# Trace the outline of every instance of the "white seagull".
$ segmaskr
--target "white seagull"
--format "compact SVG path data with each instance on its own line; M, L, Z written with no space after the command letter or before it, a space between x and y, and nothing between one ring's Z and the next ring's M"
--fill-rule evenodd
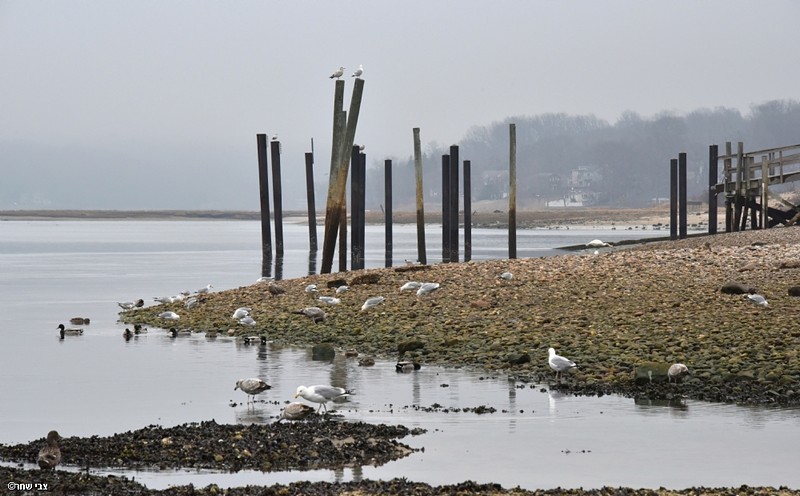
M341 303L341 299L339 298L328 296L319 296L317 299L327 304L334 305L339 304Z
M363 65L360 64L358 68L356 69L352 75L352 77L359 78L362 76L363 72Z
M198 294L204 294L208 293L213 286L210 284L209 283L206 287L199 289L195 292Z
M768 303L766 299L763 295L757 294L749 294L745 296L751 301L756 304L765 307L769 307Z
M382 296L378 296L374 297L371 297L367 299L361 307L361 311L363 311L376 306L383 303L386 299Z
M677 363L670 366L668 370L668 382L680 382L685 375L690 375L689 369L685 364Z
M237 380L234 390L240 389L248 395L248 402L251 396L253 396L253 402L255 402L255 395L259 394L271 388L272 387L262 380L257 378L249 378L245 379Z
M134 308L135 307L135 303L131 301L128 301L124 302L117 302L117 303L122 309L126 310L130 310Z
M315 324L324 321L326 317L326 313L322 309L318 307L307 307L293 313L304 315L312 319Z
M315 293L318 291L317 286L316 284L310 284L306 286L304 291L307 293Z
M350 290L350 287L346 285L342 285L338 287L337 287L335 292L337 293L335 294L339 294L347 291Z
M278 420L279 421L284 419L291 420L303 420L314 413L314 408L299 402L292 402L283 410Z
M500 274L499 278L503 279L504 280L509 281L513 279L513 274L510 272L507 271Z
M330 75L330 79L331 78L339 79L344 73L344 67L338 67L340 68L336 70Z
M252 327L256 325L256 321L250 316L248 315L244 317L237 320L239 324Z
M401 286L400 291L415 290L419 289L422 285L422 283L420 282L414 281L410 281Z
M189 298L184 304L184 305L186 309L191 309L195 307L199 304L199 300L196 298Z
M439 289L441 284L437 283L429 283L425 282L419 287L417 291L417 296L425 296Z
M238 320L248 316L250 311L251 311L251 308L247 307L241 307L236 309L232 316L233 319Z
M327 408L326 403L330 401L337 401L345 399L350 393L343 388L336 387L328 385L316 385L307 387L300 385L296 391L295 398L300 397L312 402L321 404L317 411L324 408L327 413Z
M167 320L179 320L180 316L176 313L171 311L168 311L158 314L158 317Z
M603 242L604 241L597 239L595 239L585 244L586 247L593 248L608 247L613 246L609 243Z
M560 373L571 369L576 367L575 363L567 358L556 354L555 348L548 348L549 356L548 363L551 369L553 369L556 373L556 378L560 377Z

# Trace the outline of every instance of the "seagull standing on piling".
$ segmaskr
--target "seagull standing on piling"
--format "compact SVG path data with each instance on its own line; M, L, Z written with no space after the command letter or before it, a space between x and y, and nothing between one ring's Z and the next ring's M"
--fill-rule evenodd
M356 69L352 75L352 77L359 78L359 80L363 73L363 65L360 64L358 68Z
M336 70L330 75L330 79L331 78L339 79L344 73L344 67L338 67L340 68Z

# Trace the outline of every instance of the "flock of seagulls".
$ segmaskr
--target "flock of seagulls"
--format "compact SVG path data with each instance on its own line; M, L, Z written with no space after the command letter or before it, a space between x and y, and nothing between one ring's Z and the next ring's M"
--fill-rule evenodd
M344 71L345 67L340 66L339 68L333 71L329 78L338 80L340 78L344 75ZM352 77L360 79L364 72L363 65L360 64L358 68L353 72Z

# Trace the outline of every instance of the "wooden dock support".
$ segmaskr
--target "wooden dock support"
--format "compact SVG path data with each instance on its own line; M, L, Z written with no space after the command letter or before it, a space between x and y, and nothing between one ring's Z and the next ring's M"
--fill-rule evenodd
M734 213L733 230L738 231L742 230L746 221L746 217L743 215L744 201L743 197L741 193L744 168L743 142L738 142L737 147L737 163L736 178L734 196Z
M266 134L257 134L257 148L259 175L261 219L262 249L262 264L261 277L271 277L272 254L271 231L271 218L269 200L269 173L267 155L267 139Z
M725 232L729 233L733 231L734 216L733 203L733 193L730 189L730 185L732 181L732 159L730 158L732 154L732 146L731 142L725 142L725 155L726 157L723 162L724 179L725 207Z
M510 139L509 156L509 210L508 241L509 259L517 259L516 224L516 169L516 125L512 122L509 126Z
M466 159L463 163L464 213L464 261L471 261L471 249L472 249L471 234L471 161Z
M670 162L670 240L678 240L678 159L671 159Z
M459 262L459 166L459 147L456 145L451 145L450 150L449 171L449 206L448 210L449 220L448 224L449 226L448 240L449 244L449 261L455 263Z
M708 234L717 234L718 215L718 203L716 187L718 176L718 149L717 145L709 145L709 171L708 184L709 188L708 193Z
M365 154L361 153L358 146L353 146L351 156L351 270L364 269L365 209L365 172L366 158Z
M276 257L282 257L284 254L284 245L282 219L282 189L281 172L280 149L280 141L274 140L270 142L272 164L273 194L273 215L275 226L275 249Z
M442 254L441 258L443 263L450 262L450 242L449 238L450 234L450 215L449 210L451 205L450 198L450 156L444 153L441 158L442 175L441 184L441 209L442 231Z
M386 159L384 169L384 208L385 224L384 228L385 234L385 267L392 267L393 248L392 243L393 243L392 204L392 159Z
M687 224L688 220L687 203L687 154L684 152L680 152L678 160L678 191L679 201L679 239L683 239L687 237Z
M309 234L309 247L310 251L315 253L318 249L317 240L316 215L315 196L313 173L313 152L306 152L305 157L306 185L307 195L307 214ZM314 258L316 265L316 256Z
M425 241L424 206L423 175L420 136L420 128L413 128L414 153L416 184L416 209L417 231L417 242L418 262L424 265L427 264Z

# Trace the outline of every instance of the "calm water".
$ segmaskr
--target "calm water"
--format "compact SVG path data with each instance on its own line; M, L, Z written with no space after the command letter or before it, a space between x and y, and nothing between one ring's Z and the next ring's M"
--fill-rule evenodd
M397 374L391 362L364 369L341 357L330 363L311 361L307 349L247 346L228 338L207 341L202 335L171 340L158 329L125 343L114 302L194 290L211 283L217 291L250 284L261 274L259 222L205 221L0 221L0 323L3 355L0 366L0 443L29 442L56 428L63 436L107 435L153 424L171 425L214 418L219 423L272 422L282 406L261 403L249 408L241 404L245 395L232 389L237 378L259 376L274 386L265 399L290 400L298 384L335 383L357 390L351 402L337 406L343 418L427 428L428 433L402 441L426 450L383 466L331 471L221 474L190 471L128 473L154 489L184 483L232 485L283 483L295 480L343 480L403 477L433 484L453 483L468 480L529 488L623 486L681 488L691 486L785 485L799 489L800 410L737 407L689 401L678 407L642 404L620 397L579 398L548 392L545 385L530 386L472 371L426 367L413 374ZM610 241L663 233L572 229L553 231L523 231L518 234L519 256L551 255L554 247L581 243L597 238ZM283 277L305 276L309 269L306 226L287 224ZM503 258L507 239L502 231L474 231L474 258ZM395 261L417 257L414 226L395 226ZM89 316L93 320L83 336L58 340L56 326L74 316ZM368 228L367 267L383 266L383 232L380 226ZM412 407L429 407L436 403L448 408L488 406L498 409L494 414L419 412ZM426 236L430 246L435 246L440 229L432 227ZM429 250L429 261L440 255Z

